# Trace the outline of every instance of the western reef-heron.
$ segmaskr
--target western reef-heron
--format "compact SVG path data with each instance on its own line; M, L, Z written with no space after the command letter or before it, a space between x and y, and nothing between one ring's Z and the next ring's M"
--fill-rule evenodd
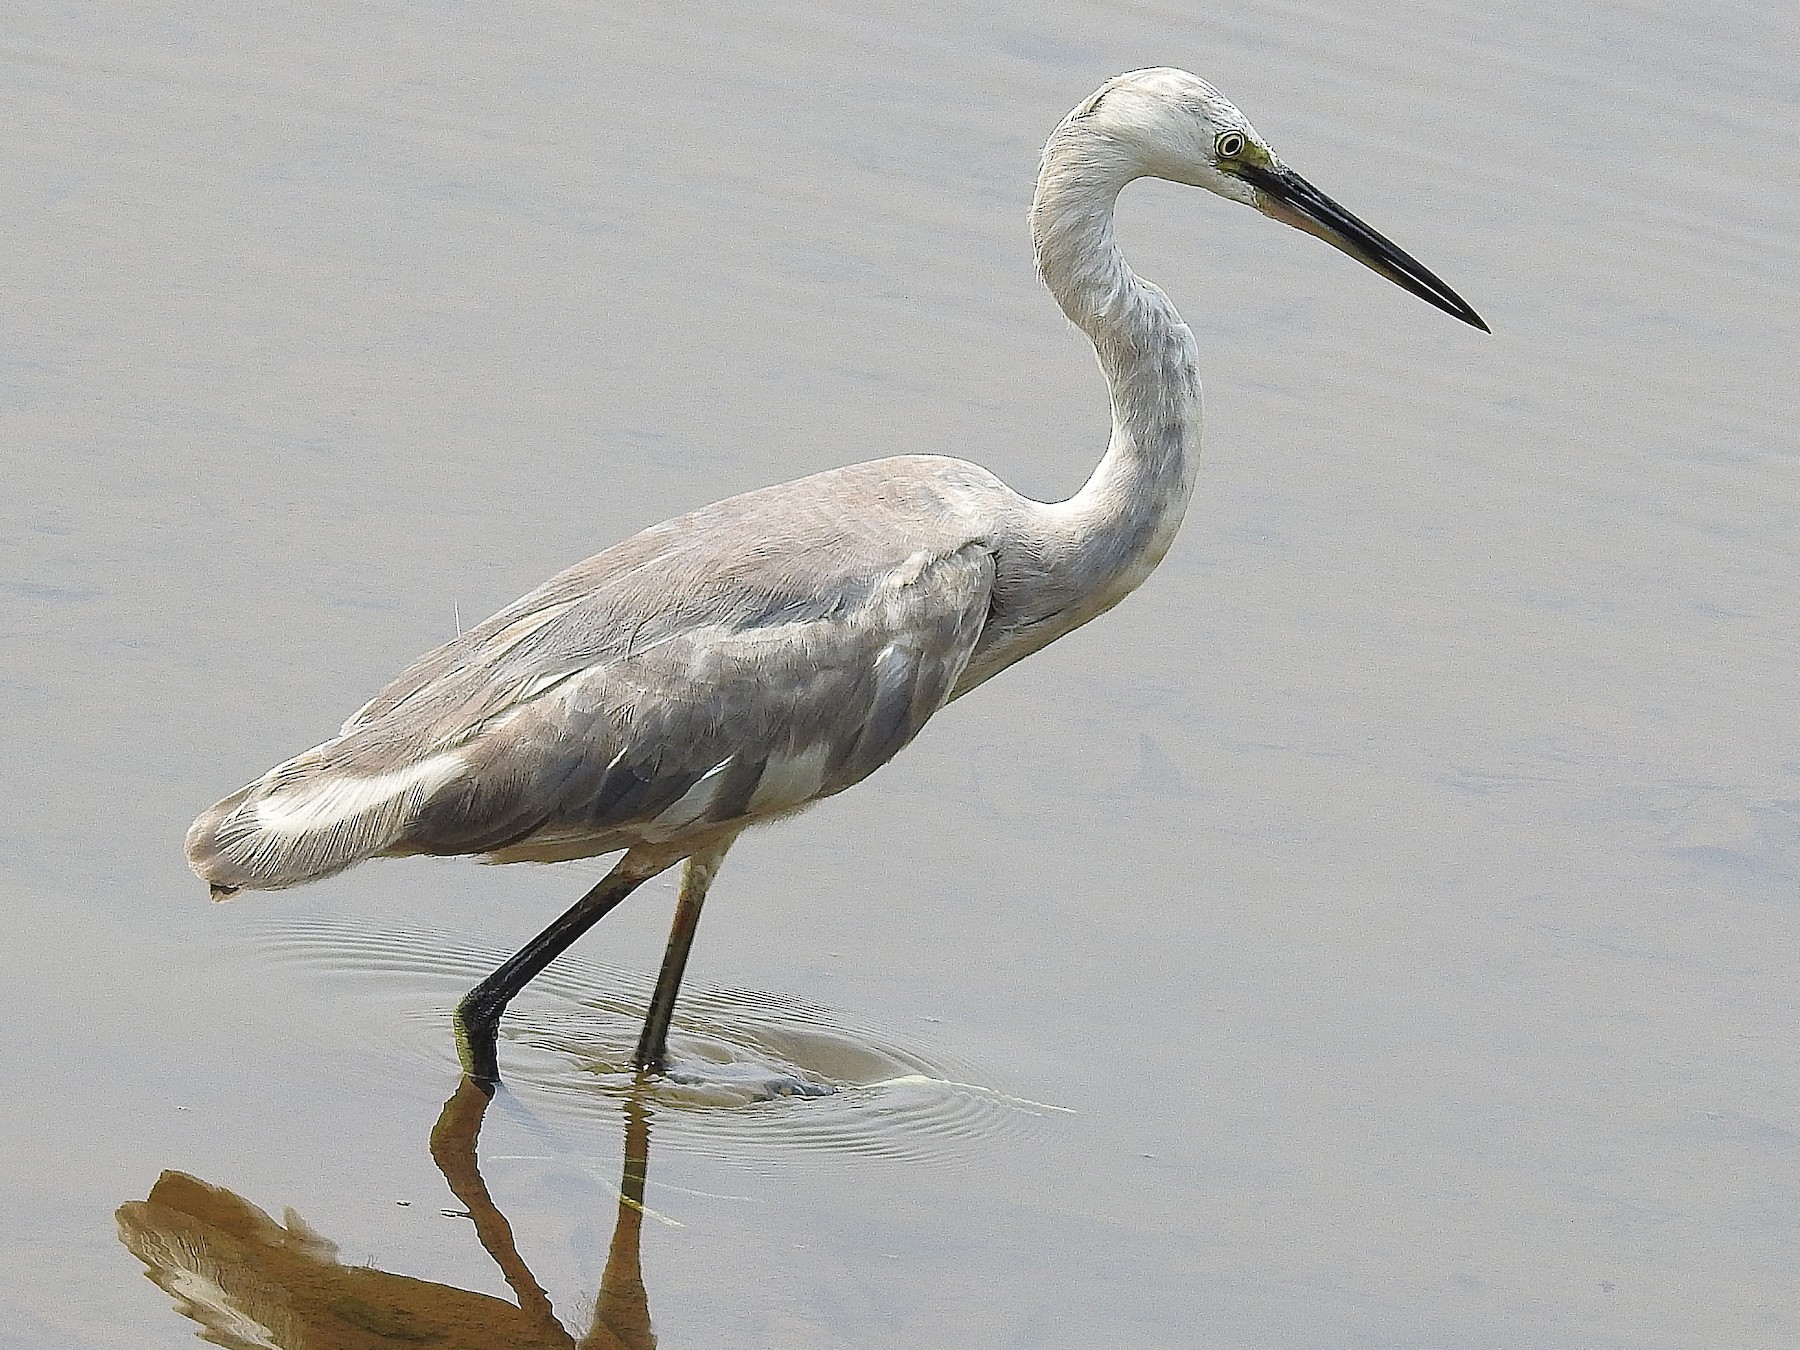
M497 1027L510 998L642 882L685 860L674 924L634 1058L640 1069L663 1070L669 1025L703 900L737 834L850 787L893 758L945 704L1116 604L1143 581L1169 549L1195 486L1202 433L1196 340L1162 291L1133 273L1114 239L1114 202L1126 183L1149 176L1200 187L1318 236L1445 313L1487 331L1477 313L1431 272L1288 168L1236 108L1201 78L1159 67L1110 79L1060 123L1044 150L1030 221L1039 273L1065 314L1091 340L1112 395L1112 438L1085 487L1062 503L1030 501L967 460L919 454L856 464L730 498L642 531L582 562L418 660L346 722L336 737L285 762L200 815L186 839L189 862L216 894L296 886L376 856L477 854L495 862L551 862L624 852L601 882L461 1000L455 1019L465 1068L478 1083L497 1081Z

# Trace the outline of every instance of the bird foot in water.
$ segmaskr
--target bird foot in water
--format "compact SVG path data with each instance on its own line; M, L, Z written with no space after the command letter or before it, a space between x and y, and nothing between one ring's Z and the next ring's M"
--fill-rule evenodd
M832 1095L837 1089L831 1084L767 1065L743 1062L701 1061L666 1065L660 1072L664 1079L674 1085L741 1101L763 1101L784 1098L816 1098Z

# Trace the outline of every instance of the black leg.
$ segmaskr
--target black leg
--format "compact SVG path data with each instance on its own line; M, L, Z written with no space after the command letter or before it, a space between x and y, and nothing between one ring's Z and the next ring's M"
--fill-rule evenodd
M640 1070L660 1072L666 1068L666 1041L678 992L708 889L732 840L727 840L688 857L683 875L678 904L664 960L633 1061Z
M649 866L628 852L604 879L591 889L585 896L476 987L460 1002L455 1015L456 1036L464 1070L477 1084L491 1086L498 1082L497 1053L497 1029L508 1002L553 960L642 883L662 870L663 866Z

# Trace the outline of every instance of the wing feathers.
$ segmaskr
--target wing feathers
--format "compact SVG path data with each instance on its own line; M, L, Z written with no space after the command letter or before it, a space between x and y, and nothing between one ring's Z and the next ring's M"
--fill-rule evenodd
M708 510L736 509L744 520L687 518L715 535L695 541L671 522L603 553L421 659L347 722L339 738L293 759L203 814L188 836L189 861L215 888L276 888L323 876L376 854L481 853L499 860L584 856L790 810L858 782L900 750L947 699L973 651L989 612L995 562L987 545L965 533L895 558L869 521L820 509L816 519L754 529L753 495ZM940 502L930 526L945 525Z
M369 775L334 771L333 742L280 767L202 815L189 832L186 846L191 867L218 890L279 888L333 873L388 847L426 801L465 770L466 762L454 752L437 754L389 772Z

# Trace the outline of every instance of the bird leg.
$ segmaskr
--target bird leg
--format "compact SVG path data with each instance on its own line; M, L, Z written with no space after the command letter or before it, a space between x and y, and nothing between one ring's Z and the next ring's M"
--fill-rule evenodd
M666 1069L666 1041L674 1008L706 894L733 839L728 838L690 855L684 868L678 903L663 963L633 1060L638 1069L658 1073Z
M645 881L667 867L666 857L652 860L628 851L607 875L580 900L471 991L458 1005L454 1019L459 1054L466 1074L478 1084L488 1086L498 1083L497 1052L497 1028L508 1003L527 983Z

